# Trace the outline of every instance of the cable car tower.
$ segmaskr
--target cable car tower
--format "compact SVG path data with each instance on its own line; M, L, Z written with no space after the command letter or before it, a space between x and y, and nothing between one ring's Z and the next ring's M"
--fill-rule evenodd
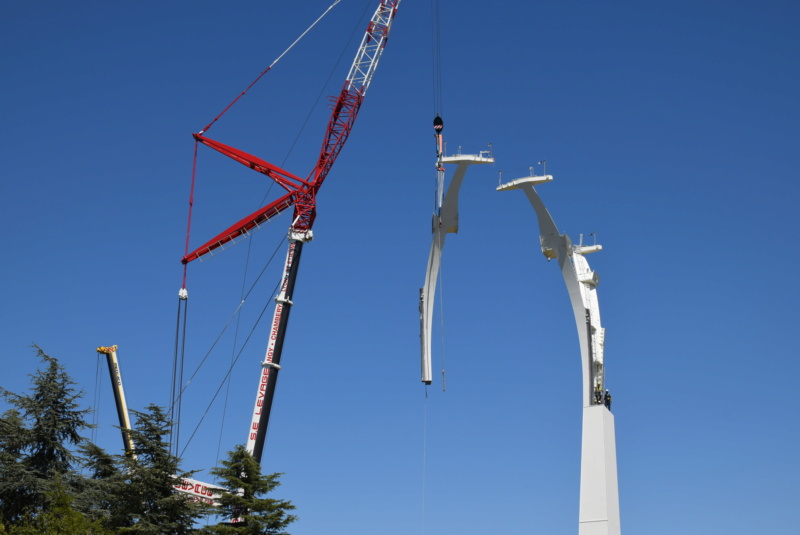
M287 191L284 195L239 221L193 251L186 253L182 260L185 265L243 237L263 223L284 211L293 208L293 218L289 230L289 244L281 282L269 335L267 348L260 375L256 399L248 434L246 448L260 464L262 456L270 414L290 311L293 304L292 298L303 245L313 238L312 228L316 215L316 195L347 140L385 47L393 20L401 0L381 0L367 27L365 34L338 98L332 100L332 111L317 162L307 178L302 178L250 154L208 138L204 134L213 122L194 136L195 140L270 178ZM185 283L179 295L185 299L186 293Z
M446 234L458 232L459 226L458 200L461 185L468 167L472 165L495 163L490 151L481 151L477 154L458 154L449 156L445 156L442 132L444 124L442 118L437 114L433 123L436 138L437 156L436 168L437 172L437 185L435 195L434 212L432 216L432 231L433 235L424 285L420 290L419 306L420 318L421 364L421 381L428 386L432 381L431 336L435 292L440 270L442 253ZM456 164L456 168L448 186L445 188L445 164ZM442 370L444 387L444 370Z
M542 254L549 260L556 259L567 287L572 306L580 343L583 377L583 413L579 529L579 535L620 535L620 525L614 417L610 410L611 399L605 386L604 347L605 331L600 322L600 314L596 288L600 279L590 268L584 255L602 250L601 245L574 245L567 234L561 234L534 187L553 180L552 174L517 179L499 186L498 191L520 189L524 191L537 214Z

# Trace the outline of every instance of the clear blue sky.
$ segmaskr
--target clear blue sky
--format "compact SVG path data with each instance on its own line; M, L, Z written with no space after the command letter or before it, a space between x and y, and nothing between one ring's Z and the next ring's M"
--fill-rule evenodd
M598 296L606 329L607 380L615 399L622 527L626 533L705 534L799 533L797 378L800 374L796 228L798 222L800 5L795 2L489 2L441 0L443 107L448 152L482 150L491 141L497 164L470 170L461 192L461 232L448 238L443 267L444 334L434 333L436 369L444 346L448 392L419 384L418 296L429 248L434 168L430 3L405 0L355 129L321 192L314 239L304 251L265 456L265 470L284 472L280 496L295 501L300 519L292 534L571 534L577 531L581 419L580 358L568 297L556 266L540 254L534 212L521 192L496 193L499 172L510 181L544 158L555 181L538 189L560 228L572 236L596 232L605 251L587 258L602 278ZM202 128L330 4L313 2L87 2L5 2L0 9L2 229L2 387L22 392L38 364L28 346L35 342L62 361L93 403L97 345L117 344L130 405L167 404L193 145L190 134ZM354 30L360 35L376 1L345 0L208 134L303 176L313 167L327 119L324 96L338 93L357 44L346 40ZM247 241L189 269L188 369L198 364L289 226L286 214L254 237L246 275ZM266 339L267 321L260 323L234 370L222 433L223 403L216 403L185 452L186 469L209 469L223 452L244 441ZM192 244L199 244L256 207L267 190L265 179L206 149L200 155ZM182 435L191 433L230 362L234 344L232 327L186 393ZM245 306L237 340L240 345L278 282L283 247ZM102 368L97 442L113 452L120 449L110 387ZM300 129L320 92L323 98Z

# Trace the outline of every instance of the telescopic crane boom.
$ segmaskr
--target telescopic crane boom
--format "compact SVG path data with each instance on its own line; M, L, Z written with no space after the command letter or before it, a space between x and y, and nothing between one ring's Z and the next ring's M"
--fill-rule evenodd
M106 357L111 380L123 443L125 453L128 457L134 454L134 450L132 440L130 434L131 424L129 415L118 361L116 353L118 346L114 345L112 346L102 346L97 348L97 353L104 354Z
M123 386L121 373L116 353L118 345L102 346L97 348L97 353L106 355L109 369L118 417L126 456L136 458L134 447L131 435L131 423ZM189 478L184 478L173 487L176 491L189 495L192 500L205 502L214 505L218 505L217 497L225 490L220 487L202 482Z
M316 165L305 180L254 156L205 137L202 133L194 134L196 140L249 167L268 176L287 191L284 195L239 221L181 259L184 264L201 257L245 235L251 230L289 208L294 207L293 221L289 229L289 243L282 279L271 326L267 349L262 365L257 395L249 430L246 448L260 464L277 379L285 334L292 303L292 297L303 244L313 238L312 228L316 215L316 195L349 136L388 39L390 29L401 0L380 0L377 8L368 25L360 46L338 98L332 101L332 110Z

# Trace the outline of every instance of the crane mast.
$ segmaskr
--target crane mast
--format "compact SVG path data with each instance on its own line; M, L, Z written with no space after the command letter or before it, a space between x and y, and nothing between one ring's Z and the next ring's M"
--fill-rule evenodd
M289 244L280 288L271 325L267 349L262 366L254 409L252 415L246 449L261 463L271 409L273 401L284 341L303 244L313 238L312 228L316 215L316 195L318 191L349 136L362 103L386 44L393 19L401 0L382 0L369 23L363 39L339 96L334 104L316 166L308 178L309 186L300 190L295 198L295 210L293 222L289 231Z
M184 257L181 261L186 264L236 240L280 213L293 206L294 212L289 232L289 244L279 292L271 325L267 348L260 375L257 395L248 433L246 448L260 464L262 455L289 315L293 303L292 298L303 244L313 238L312 228L316 215L316 196L319 190L348 138L387 42L392 23L401 0L380 0L377 8L370 21L339 96L332 100L332 110L320 152L313 169L305 180L259 158L206 137L202 133L192 134L197 141L269 177L286 190L284 195L239 221Z

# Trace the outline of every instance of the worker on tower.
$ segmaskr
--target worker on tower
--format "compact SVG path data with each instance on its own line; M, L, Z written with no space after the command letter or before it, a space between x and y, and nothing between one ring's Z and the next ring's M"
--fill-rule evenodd
M612 398L610 394L608 389L606 389L605 392L604 399L606 408L610 411L611 407Z

